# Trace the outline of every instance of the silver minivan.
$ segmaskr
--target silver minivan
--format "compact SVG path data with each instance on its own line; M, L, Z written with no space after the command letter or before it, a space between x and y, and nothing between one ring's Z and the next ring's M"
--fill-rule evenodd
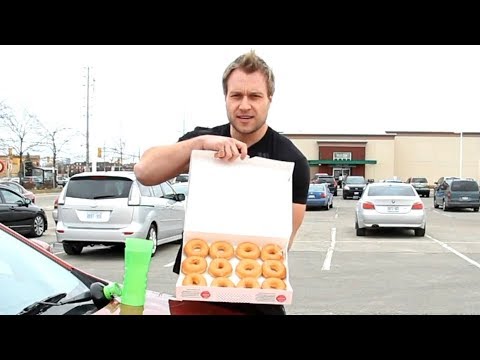
M113 171L115 172L88 172L77 174L71 177L59 196L58 201L58 222L56 228L56 234L57 242L62 243L65 252L70 255L80 255L84 246L105 245L115 245L124 244L126 238L142 238L154 241L152 255L154 255L158 245L182 239L185 213L185 195L176 193L172 186L167 182L154 186L145 186L138 182L133 172Z

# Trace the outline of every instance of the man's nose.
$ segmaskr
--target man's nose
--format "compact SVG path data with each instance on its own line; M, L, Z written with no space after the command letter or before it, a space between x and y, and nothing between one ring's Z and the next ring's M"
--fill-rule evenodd
M243 110L247 110L251 108L249 107L251 107L247 96L244 96L242 99L242 100L240 104L240 109Z

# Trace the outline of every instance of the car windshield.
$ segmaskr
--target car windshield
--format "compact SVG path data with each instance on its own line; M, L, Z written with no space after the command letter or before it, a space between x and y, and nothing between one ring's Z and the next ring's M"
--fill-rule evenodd
M362 177L348 177L346 183L349 184L365 184L365 179Z
M474 181L468 180L462 181L464 180L460 181L453 181L452 183L451 190L454 191L479 191L479 189L478 184Z
M179 194L183 194L188 195L188 187L189 187L188 183L184 182L180 182L182 183L176 183L172 184L173 189L174 187L175 192Z
M394 186L396 185L388 186L373 186L371 185L367 187L368 191L368 196L412 196L412 197L416 195L414 189L409 186Z
M61 266L37 250L24 243L2 229L0 229L0 315L12 315L17 314L25 307L50 296L61 293L66 293L68 296L61 300L65 300L89 290L87 286L66 269Z
M412 178L412 182L415 183L428 183L426 178Z
M325 185L321 184L311 184L309 187L309 191L325 192Z
M66 192L67 197L86 199L119 198L128 198L132 184L132 180L128 178L108 176L86 176L82 177L77 177L69 180Z
M316 180L317 183L328 183L333 184L334 182L334 178L332 177L317 177Z

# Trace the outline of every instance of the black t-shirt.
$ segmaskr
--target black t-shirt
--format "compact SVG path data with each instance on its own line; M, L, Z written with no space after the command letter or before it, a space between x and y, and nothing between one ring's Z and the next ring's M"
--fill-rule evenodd
M269 127L266 133L259 141L248 148L248 155L251 157L257 156L276 160L294 162L295 164L293 172L292 185L292 203L306 204L310 179L310 174L308 162L306 158L294 144L287 138ZM217 135L231 137L230 130L230 124L223 125L211 128L201 127L197 127L192 131L187 133L180 138L179 141L187 140L202 135ZM180 268L182 250L182 246L180 246L173 269L175 273L179 274Z
M306 204L310 179L310 172L308 162L306 158L300 151L291 141L291 140L269 127L266 133L259 141L248 148L248 155L251 157L257 156L275 160L286 161L295 163L292 182L292 203ZM180 138L179 141L187 140L202 135L218 135L227 137L231 137L230 130L230 124L223 125L211 128L197 127L192 131L187 133Z

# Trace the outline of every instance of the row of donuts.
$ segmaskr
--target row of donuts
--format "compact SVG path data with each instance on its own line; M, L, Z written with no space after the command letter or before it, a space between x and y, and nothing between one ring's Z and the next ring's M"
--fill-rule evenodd
M240 279L249 278L257 278L261 276L265 278L277 278L282 280L286 278L286 266L279 260L265 260L261 265L257 260L247 259L241 259L235 268L235 273ZM197 255L193 255L184 259L181 266L182 272L187 275L196 273L197 274L202 274L206 272L208 267L208 272L211 276L216 278L223 277L227 277L231 276L233 272L233 268L229 260L222 258L215 258L208 265L205 258Z
M215 241L209 246L205 240L197 238L188 241L184 246L184 251L187 256L199 256L204 257L209 256L214 259L223 258L228 260L235 256L240 259L250 259L254 260L261 258L263 261L268 260L284 260L282 248L276 244L270 244L266 245L261 248L257 245L251 242L244 242L239 244L235 249L228 241Z
M276 289L281 290L285 290L286 286L285 282L281 279L275 277L266 279L260 284L257 278L251 277L247 277L243 278L236 284L227 277L215 277L209 286L216 287L225 287L248 288ZM182 285L187 286L207 286L207 282L205 278L202 274L196 273L192 273L185 276Z

